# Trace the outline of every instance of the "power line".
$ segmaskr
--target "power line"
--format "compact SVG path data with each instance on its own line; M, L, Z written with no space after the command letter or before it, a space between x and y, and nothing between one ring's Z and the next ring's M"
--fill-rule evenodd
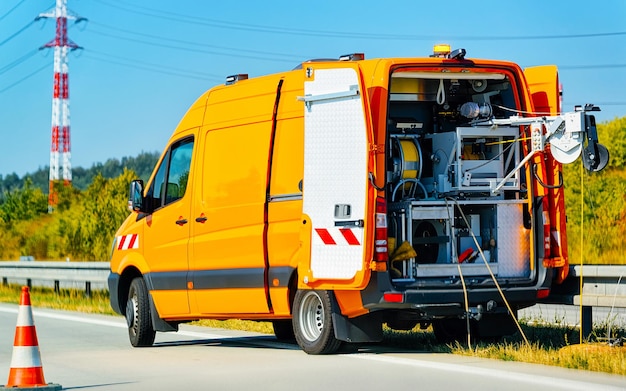
M4 15L0 17L0 21L1 21L6 17L9 15L17 8L23 3L26 1L24 0L22 0L17 3L17 4L7 11Z
M0 41L0 46L1 46L8 42L17 36L24 31L33 24L35 23L35 20L33 20L13 34L1 42Z
M302 61L303 58L310 58L302 56L296 56L280 53L251 50L247 50L220 46L203 44L194 42L141 33L102 24L95 22L91 23L109 30L118 31L163 41L168 41L198 47L209 47L240 52L256 53L277 56L283 56L286 58L291 58L295 61ZM257 56L250 56L236 53L234 54L212 51L194 49L157 43L134 38L130 38L114 34L98 31L92 29L91 32L100 35L113 38L133 41L138 43L167 48L195 52L200 52L208 54L246 58L282 62L286 63L288 60L277 59ZM558 69L565 70L589 69L606 68L625 68L626 64L601 64L597 65L561 66Z
M0 69L0 75L1 75L12 69L18 65L19 65L30 58L35 55L38 51L37 49L34 49L21 57L8 64L1 68Z
M100 35L113 38L120 39L127 41L131 41L148 45L159 47L185 51L197 53L202 53L223 56L243 58L258 60L271 61L285 63L290 62L290 60L265 57L240 54L226 53L214 51L197 49L189 48L161 43L157 43L139 39L121 36L104 32L100 32L91 30L93 32Z
M95 53L95 56L87 52L84 57L91 60L119 65L136 69L146 70L152 72L200 80L213 80L215 81L223 79L214 75L206 74L169 67L161 65L144 63L148 65L143 65L135 63L129 63L124 61L133 61L123 59L120 61L112 60L110 55Z
M37 69L31 73L26 76L7 86L4 89L0 90L0 94L14 87L28 79L38 73L52 65L52 62L48 62L43 66Z
M626 64L600 64L596 65L586 65L564 66L559 66L559 69L574 70L598 69L619 68L626 68Z
M523 40L567 39L594 38L626 35L626 31L579 34L557 35L517 36L473 36L469 35L457 36L438 36L376 33L359 33L340 31L330 31L286 28L263 25L240 23L200 17L182 14L169 11L164 11L134 6L140 10L128 8L127 4L118 1L114 4L104 0L95 0L101 4L128 12L177 22L194 24L226 29L270 33L320 37L385 40L426 40L430 41L443 39L473 41L500 41Z
M245 49L214 45L183 40L160 36L128 30L96 22L91 21L92 24L106 29L153 39L161 41L166 41L183 44L185 45L206 48L211 48L230 51L234 51L240 53L249 53L281 57L291 60L300 60L305 57L291 54Z

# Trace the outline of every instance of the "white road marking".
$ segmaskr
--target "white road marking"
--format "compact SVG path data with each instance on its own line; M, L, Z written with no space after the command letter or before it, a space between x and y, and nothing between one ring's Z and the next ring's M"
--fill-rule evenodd
M127 326L125 319L121 318L119 320L107 320L88 318L77 316L56 313L39 310L33 310L33 317L35 318L39 317L73 322L77 322L97 325L109 327L124 328L126 330ZM176 334L196 338L215 339L219 339L242 338L239 336L230 336L218 334L204 333L182 330L181 330L173 334ZM18 312L17 308L12 308L0 307L0 312L13 313L17 314Z
M587 391L591 390L624 391L626 388L571 380L501 370L490 368L485 368L455 364L387 356L368 353L360 353L358 354L348 354L339 356L348 358L375 361L395 365L403 365L470 375L502 379L510 381L557 388L562 389ZM127 328L125 320L113 321L88 318L70 315L60 314L33 309L34 317L39 317L98 325L108 327ZM174 334L196 338L209 339L231 339L242 338L239 336L231 336L201 332L181 330ZM262 345L270 347L284 345L279 342L267 341L260 342L248 341L252 345ZM18 314L17 308L9 308L0 306L0 312L13 313Z

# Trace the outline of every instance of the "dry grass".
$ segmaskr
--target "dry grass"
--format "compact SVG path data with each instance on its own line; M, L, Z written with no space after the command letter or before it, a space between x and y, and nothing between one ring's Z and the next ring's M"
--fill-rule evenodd
M558 348L542 346L538 341L529 345L522 343L506 343L479 345L471 350L464 346L458 345L451 347L453 353L462 355L510 361L516 361L556 366L568 368L611 373L621 375L626 375L626 347L612 347L605 343L594 342L575 345L569 345Z
M249 321L233 319L227 320L220 320L202 319L189 324L207 327L220 328L245 331L256 332L266 334L274 334L273 327L271 322L253 321Z
M621 375L626 375L626 346L609 346L607 335L607 325L596 325L588 341L582 344L577 343L580 339L579 329L571 326L522 321L522 327L530 343L526 345L519 334L506 338L502 342L489 344L481 343L474 345L471 350L465 345L458 343L449 347L452 353L471 356L509 361L515 361L558 366L568 368L610 373ZM623 341L626 331L622 326L617 327L613 325L611 331L612 337L621 336Z
M115 314L111 308L107 291L92 291L91 297L86 297L85 292L80 290L70 289L61 289L57 295L52 289L34 287L30 289L30 295L31 303L33 307L63 310L78 311L86 313L107 314L111 315ZM21 292L21 286L11 284L9 285L0 285L0 302L19 304Z

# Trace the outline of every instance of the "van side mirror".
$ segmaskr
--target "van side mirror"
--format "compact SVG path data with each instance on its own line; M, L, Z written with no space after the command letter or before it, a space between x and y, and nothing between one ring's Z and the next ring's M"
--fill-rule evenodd
M128 204L128 209L132 212L145 212L144 204L143 189L144 184L142 180L133 180L130 184L130 192Z

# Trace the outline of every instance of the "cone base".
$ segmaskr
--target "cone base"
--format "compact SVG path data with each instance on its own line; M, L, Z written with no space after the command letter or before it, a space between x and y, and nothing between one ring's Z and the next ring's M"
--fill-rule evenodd
M18 387L20 386L10 387L0 386L0 391L10 391L8 390L15 391L17 390L22 391L55 391L62 390L63 387L59 384L49 383L45 385L30 387L32 386L26 387Z

